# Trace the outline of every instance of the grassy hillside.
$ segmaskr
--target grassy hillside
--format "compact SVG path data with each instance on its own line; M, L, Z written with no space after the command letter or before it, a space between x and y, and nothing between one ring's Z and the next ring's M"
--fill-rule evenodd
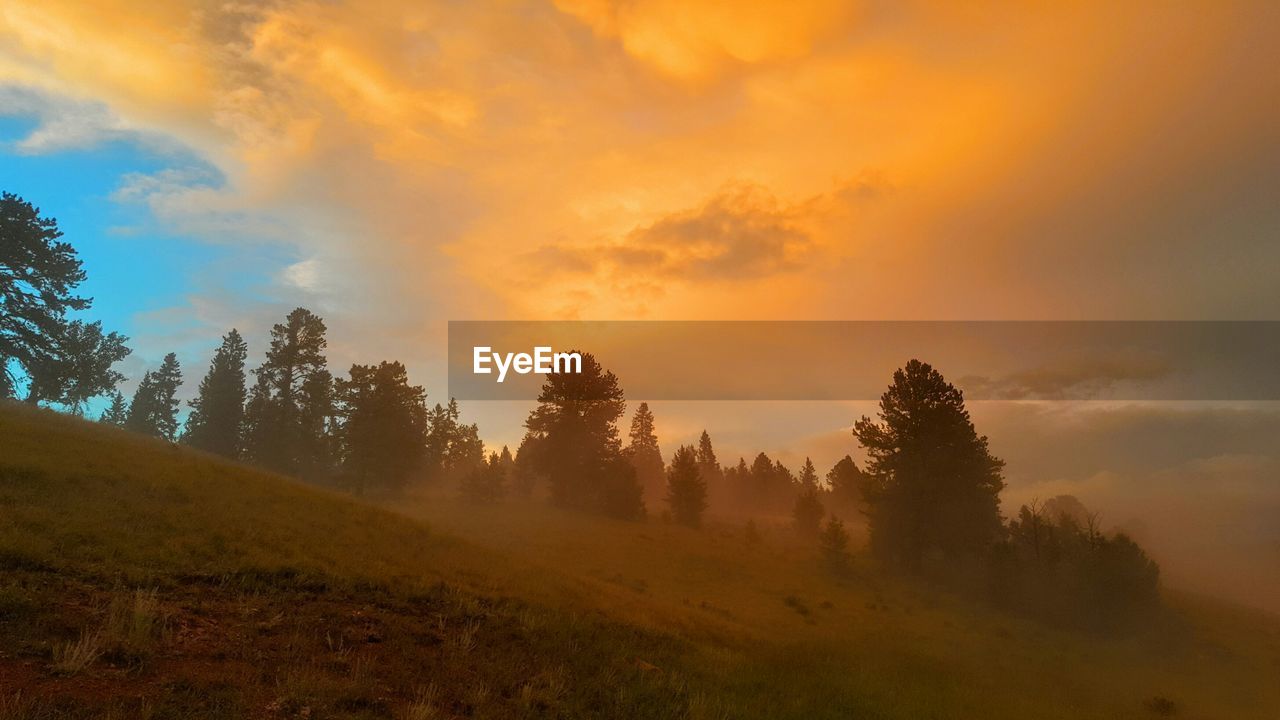
M117 717L182 718L715 717L1054 718L1105 717L1271 718L1280 706L1280 623L1268 616L1189 598L1175 598L1173 614L1122 640L1082 636L999 615L963 600L879 576L860 559L851 578L834 579L782 531L766 532L763 544L749 546L736 526L715 526L696 532L661 525L613 522L521 505L475 508L446 497L415 498L379 508L106 427L4 404L0 408L0 719Z

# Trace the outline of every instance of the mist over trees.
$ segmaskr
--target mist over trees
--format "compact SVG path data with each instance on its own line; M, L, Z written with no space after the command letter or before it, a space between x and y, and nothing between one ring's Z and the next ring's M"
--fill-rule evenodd
M797 473L763 452L722 467L706 429L695 445L681 445L666 467L659 444L656 420L647 402L637 404L624 447L618 430L627 405L619 379L584 352L581 374L548 374L517 451L487 452L477 425L465 423L456 400L428 407L425 389L411 383L403 363L352 364L346 378L334 378L327 366L325 321L305 308L296 308L271 329L268 347L248 386L248 344L235 328L223 336L198 387L180 436L178 391L184 380L175 352L140 379L129 403L116 387L126 378L112 367L130 353L125 337L73 314L89 309L92 301L74 292L86 277L80 261L53 221L16 195L0 194L0 397L54 405L79 414L94 398L110 398L102 422L319 483L346 487L354 492L402 492L414 485L452 487L465 499L487 504L511 497L527 502L543 490L555 506L631 520L644 518L647 504L667 507L671 521L694 529L706 525L709 511L746 514L749 544L763 542L755 517L771 520L814 548L822 564L844 575L855 563L848 529L840 517L864 517L872 559L885 567L942 579L955 567L984 578L993 603L1050 621L1102 629L1123 628L1159 604L1159 567L1124 533L1102 533L1097 517L1072 496L1024 506L1006 523L999 512L1004 462L992 454L970 419L962 393L928 364L912 359L895 372L874 419L861 417L852 432L867 457L863 469L847 454L822 476L808 457Z

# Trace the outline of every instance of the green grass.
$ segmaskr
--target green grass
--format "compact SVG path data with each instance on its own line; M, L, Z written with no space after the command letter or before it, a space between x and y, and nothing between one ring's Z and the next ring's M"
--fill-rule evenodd
M996 613L979 604L876 572L861 556L844 579L825 572L815 551L762 519L763 543L748 545L741 524L718 524L696 531L660 524L615 522L518 502L479 508L442 493L387 501L380 507L73 418L6 404L0 407L0 720L103 717L242 718L654 717L659 718L1152 718L1272 718L1280 707L1280 623L1274 617L1194 597L1171 596L1170 612L1122 639L1084 636Z

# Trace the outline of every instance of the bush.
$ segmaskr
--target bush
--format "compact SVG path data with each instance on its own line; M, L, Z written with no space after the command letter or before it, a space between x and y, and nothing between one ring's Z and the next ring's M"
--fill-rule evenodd
M989 563L990 591L996 603L1016 611L1024 612L1056 623L1089 627L1096 630L1116 630L1132 624L1159 605L1158 581L1159 568L1132 539L1122 533L1107 536L1097 530L1096 519L1089 518L1083 525L1066 514L1047 519L1034 505L1021 508L1017 519L1010 521L1007 540L994 547Z

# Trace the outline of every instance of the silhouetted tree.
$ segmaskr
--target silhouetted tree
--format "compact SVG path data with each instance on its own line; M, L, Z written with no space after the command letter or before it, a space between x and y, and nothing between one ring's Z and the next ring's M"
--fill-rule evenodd
M536 453L537 440L526 433L517 449L514 460L514 466L511 471L510 476L511 488L514 494L523 498L528 498L532 496L538 480L538 474L535 468L538 464L533 459Z
M707 487L707 495L709 505L713 497L722 503L726 498L724 473L719 463L709 433L704 429L700 436L697 451L697 457L700 475Z
M169 353L165 357L159 369L145 374L138 387L130 404L124 427L132 431L172 441L176 439L178 424L177 416L179 403L176 397L177 388L182 384L181 369L175 353Z
M190 446L235 459L240 456L243 442L246 394L245 362L247 357L247 345L236 329L232 329L223 338L211 361L209 369L199 386L196 397L188 402L191 410L186 422L182 441Z
M858 507L861 499L860 493L863 480L863 474L851 457L847 455L838 461L826 475L826 479L832 504L847 511Z
M935 552L950 555L978 552L1000 538L1002 529L998 506L1002 480L1003 462L990 454L986 437L978 436L963 403L963 394L929 365L913 359L894 374L893 382L880 400L879 424L864 416L855 426L854 434L868 453L868 476L862 486L862 496L867 505L872 548L881 558L898 562L911 569L919 569L926 555Z
M539 448L532 458L536 470L549 481L552 501L560 506L591 510L625 518L640 517L644 511L642 492L633 467L622 455L617 423L625 411L624 395L614 374L604 370L590 353L582 353L581 373L553 373L548 375L538 399L539 404L527 418L526 427Z
M724 490L720 499L723 503L731 503L741 510L752 509L756 507L751 471L747 465L744 458L740 457L738 463L723 470L723 482Z
M111 403L107 410L100 417L101 422L119 427L124 427L128 414L128 406L124 399L122 394L117 391L113 391Z
M460 493L465 499L478 503L493 503L499 501L505 495L507 474L501 456L496 453L491 453L489 457L462 477L459 486Z
M1097 630L1120 629L1149 614L1158 603L1159 567L1123 532L1107 536L1099 530L1097 516L1088 516L1080 523L1069 513L1050 511L1034 502L1020 508L1017 517L1009 522L1007 540L993 548L991 567L992 594L998 604L1061 624L1080 625Z
M507 478L510 479L514 471L515 465L515 461L507 445L503 445L499 454L499 460L502 467Z
M626 455L634 469L638 480L644 489L644 495L647 500L660 500L663 496L666 483L665 465L656 436L654 417L647 404L642 402L638 407L633 417L629 434L630 443L626 449Z
M383 362L378 365L352 365L348 379L337 379L336 389L342 475L358 494L375 485L385 489L400 489L422 468L427 430L426 392L420 387L409 385L406 368L400 362Z
M817 536L825 510L820 499L820 489L817 482L816 470L811 460L807 457L799 478L799 491L794 504L792 514L794 525L798 534L808 538L812 538Z
M848 550L850 539L842 521L835 516L831 516L818 535L819 548L824 563L833 571L840 573L848 570L852 558Z
M751 507L760 510L768 509L773 505L772 500L776 493L776 469L773 461L765 453L761 452L755 458L750 467L750 489L748 501Z
M254 371L257 379L246 407L245 455L252 461L269 469L311 480L326 480L333 467L333 442L330 430L334 414L332 378L326 367L326 327L321 318L301 307L290 312L284 323L273 325L270 344L263 365Z
M455 399L451 399L445 407L437 403L428 413L428 432L426 442L426 456L427 478L433 481L444 480L454 482L480 468L485 462L484 446L479 437L477 425L464 425L460 419L460 409Z
M702 517L707 505L706 499L707 491L706 481L702 477L696 451L690 446L681 446L673 456L668 476L666 499L671 509L672 517L676 523L695 528L700 526Z
M464 476L480 468L486 462L485 447L479 436L478 425L474 424L465 425L459 424L456 429L455 436L450 445L446 458L446 475L451 478Z
M113 390L122 377L109 367L127 355L126 338L116 333L103 333L100 323L67 322L66 313L88 309L92 300L75 294L75 289L87 277L73 247L59 239L63 236L54 219L40 217L39 210L18 196L0 192L0 398L15 397L20 372L28 381L27 401L34 403L42 401L65 403L77 412L87 399Z
M1083 503L1073 495L1058 495L1044 502L1041 508L1044 517L1053 523L1063 517L1066 517L1081 525L1087 525L1091 514Z

